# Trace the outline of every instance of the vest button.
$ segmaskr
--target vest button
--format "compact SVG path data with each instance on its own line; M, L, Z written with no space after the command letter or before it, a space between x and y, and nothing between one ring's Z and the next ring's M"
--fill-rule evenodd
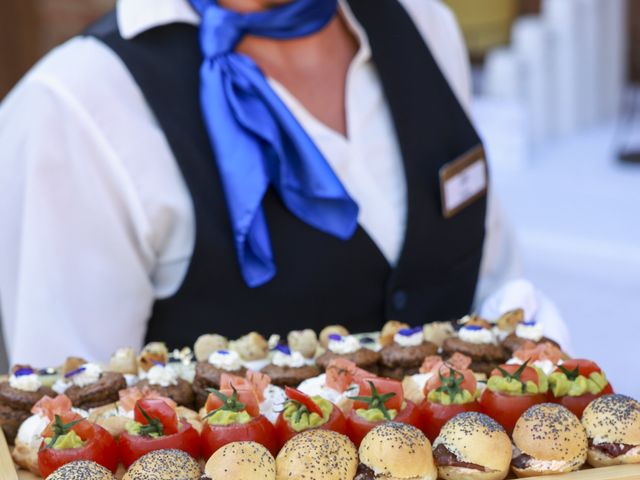
M408 295L406 291L402 290L398 290L393 293L392 300L393 305L395 309L399 311L405 309L407 305L408 299Z

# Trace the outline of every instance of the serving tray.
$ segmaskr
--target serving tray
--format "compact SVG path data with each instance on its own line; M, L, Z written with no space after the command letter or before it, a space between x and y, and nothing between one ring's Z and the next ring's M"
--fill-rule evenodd
M635 480L640 479L640 465L622 465L624 466L606 467L594 469L589 468L576 472L551 476L531 477L532 479L545 480ZM23 470L18 470L14 464L2 430L0 428L0 480L42 480L41 478ZM120 478L121 474L117 476Z

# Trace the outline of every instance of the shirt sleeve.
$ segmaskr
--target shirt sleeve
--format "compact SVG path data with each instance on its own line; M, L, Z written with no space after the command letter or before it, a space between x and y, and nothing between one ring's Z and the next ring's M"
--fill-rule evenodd
M151 258L140 238L145 219L134 188L93 119L71 93L55 80L28 76L3 103L0 109L0 250L0 297L5 336L11 363L26 362L36 365L55 365L71 354L91 360L109 358L113 345L141 346L154 298L150 275L152 268Z

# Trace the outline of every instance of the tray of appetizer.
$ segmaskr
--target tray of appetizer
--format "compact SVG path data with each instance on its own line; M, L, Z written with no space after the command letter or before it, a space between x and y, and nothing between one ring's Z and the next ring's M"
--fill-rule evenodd
M164 343L152 342L138 352L128 347L120 348L104 365L69 356L61 367L14 366L8 376L0 380L0 479L221 479L334 479L481 480L558 475L563 479L612 480L640 478L640 402L614 392L605 374L594 361L569 358L553 340L544 337L540 324L524 321L521 309L491 321L474 316L416 327L389 321L378 333L352 334L341 326L328 326L318 334L311 330L291 331L285 339L273 334L269 339L254 331L233 341L216 334L202 335L193 346L170 351Z

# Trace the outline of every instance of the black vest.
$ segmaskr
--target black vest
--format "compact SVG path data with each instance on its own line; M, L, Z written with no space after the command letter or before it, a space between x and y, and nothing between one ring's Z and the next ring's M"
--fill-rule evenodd
M410 17L396 0L349 0L349 4L370 39L372 54L393 118L405 168L408 196L407 224L401 256L394 269L361 227L349 241L342 241L311 228L290 214L273 192L267 193L264 204L277 270L275 279L261 287L247 288L240 273L221 182L199 104L199 70L202 60L196 26L173 24L148 30L131 40L121 39L112 13L88 31L115 51L131 72L165 134L190 191L195 210L196 242L188 273L177 294L156 302L148 324L147 341L162 340L173 346L190 345L202 333L215 332L234 338L253 330L266 334L304 328L319 330L328 324L343 324L352 331L369 331L380 328L384 321L395 318L413 325L458 317L469 312L474 296L482 254L486 203L483 198L450 219L443 219L440 203L439 168L481 142Z

